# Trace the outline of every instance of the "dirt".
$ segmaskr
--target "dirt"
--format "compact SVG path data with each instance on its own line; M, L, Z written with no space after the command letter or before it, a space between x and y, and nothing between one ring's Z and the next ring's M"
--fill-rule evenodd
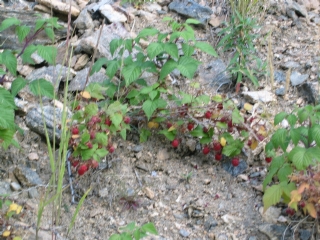
M107 157L103 163L109 167L103 169L89 172L82 177L75 180L75 189L80 196L91 187L91 191L80 210L71 233L66 237L67 229L77 206L71 204L71 196L68 188L63 192L61 223L53 228L51 214L52 209L48 208L43 214L41 231L44 239L50 239L53 234L58 239L107 239L121 227L133 221L140 225L153 221L160 235L149 239L183 239L179 231L184 230L189 233L188 239L237 239L242 240L251 238L261 240L270 239L258 230L258 226L265 223L258 209L262 206L262 192L257 189L263 180L263 176L258 176L247 181L240 177L233 177L223 169L220 162L215 161L212 153L204 156L200 149L200 145L196 142L196 152L188 151L183 141L177 150L173 149L168 140L154 133L146 143L140 144L138 135L132 131L126 142L120 139L116 141L117 148L115 152ZM303 63L309 61L314 61L315 56L319 56L319 27L310 25L302 19L302 28L291 27L292 19L279 20L279 10L276 15L268 14L262 24L263 37L266 37L267 29L273 28L272 44L275 53L282 52L285 58ZM26 131L25 135L19 138L22 149L10 148L7 152L0 152L1 170L10 173L16 164L24 164L37 170L43 182L47 182L50 171L49 161L47 149L43 139L33 132ZM29 199L26 189L12 196L15 201L24 206L23 214L16 219L15 231L25 239L32 239L36 222L39 199L44 195L45 185L38 187L40 198ZM290 97L286 99L278 98L275 105L277 110L290 109L297 103L298 97L295 88L290 88ZM152 22L136 17L133 31L137 33L145 27L151 25L159 29L166 29L166 24L162 22L160 18ZM218 39L211 26L196 30L197 37L206 39L215 45ZM248 176L252 173L266 171L266 163L256 158L243 175ZM266 59L267 51L266 38L261 38L259 48L262 59ZM39 160L31 161L26 157L31 151L39 154ZM284 62L275 56L274 66L278 67ZM268 88L268 79L261 79L262 86ZM18 118L17 122L23 127L23 119ZM170 13L175 19L179 19L178 15ZM202 59L205 63L211 59ZM132 201L125 203L124 199ZM67 175L65 181L67 185Z

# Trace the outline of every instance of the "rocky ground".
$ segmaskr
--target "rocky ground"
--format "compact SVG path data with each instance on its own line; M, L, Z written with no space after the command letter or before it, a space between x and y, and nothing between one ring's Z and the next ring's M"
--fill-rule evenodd
M116 140L116 151L103 161L99 170L90 172L75 181L75 189L79 195L83 194L88 188L92 188L76 220L74 229L69 236L65 234L77 205L71 205L71 195L67 189L64 193L61 225L52 228L51 210L47 209L42 220L41 239L84 239L106 239L120 227L134 221L140 225L151 220L160 234L150 239L213 239L224 240L229 239L250 240L285 239L316 239L315 221L310 218L302 220L304 216L299 213L292 217L285 216L284 206L271 207L266 213L262 213L262 199L261 184L268 168L259 153L249 160L244 156L237 168L232 167L228 158L220 163L213 160L213 155L204 156L199 145L195 140L186 138L178 149L174 150L164 137L154 134L147 143L140 144L138 135L132 132L126 141ZM76 31L71 41L74 48L74 55L71 66L73 71L71 80L63 73L58 80L55 74L62 69L62 73L67 70L61 57L66 50L64 39L66 32L60 31L57 35L57 44L59 51L57 66L47 67L39 56L33 56L37 64L33 66L18 65L19 73L31 81L42 77L56 84L58 92L65 81L70 80L69 89L70 93L83 87L93 51L100 29L103 16L109 21L103 28L100 42L97 53L99 57L110 57L108 45L112 38L135 36L143 27L152 26L165 31L168 27L160 20L165 16L170 16L177 20L184 19L181 15L197 18L205 23L202 27L196 29L197 38L206 40L216 46L219 40L218 33L223 26L223 21L229 17L227 5L221 1L208 2L204 1L195 2L189 0L187 11L182 6L187 2L159 0L133 7L128 3L123 6L108 0L88 3L84 0L72 1L73 26ZM260 16L261 29L258 30L262 36L255 44L262 59L267 61L269 40L271 46L275 85L271 88L269 76L260 79L261 87L255 92L250 83L244 84L239 95L233 95L233 87L228 88L228 84L221 90L232 95L239 103L250 102L255 105L259 101L273 115L278 112L318 101L318 92L320 22L319 1L270 1L265 4L265 15ZM17 123L25 132L23 136L17 136L21 149L12 148L0 152L0 194L11 194L11 199L24 206L24 211L14 222L13 231L25 239L34 239L36 218L39 201L43 195L50 172L49 158L46 145L42 136L43 130L36 125L39 108L38 100L27 91L23 90L16 102L20 109L16 119ZM63 1L52 1L40 0L36 2L14 1L0 1L0 17L11 16L27 18L30 24L34 21L32 13L36 11L51 12L51 8L65 26L69 5ZM224 73L229 55L219 52L220 58L216 59L200 55L199 58L204 62L197 75L197 79L209 94L213 94L221 83L230 83L230 77ZM0 34L0 43L4 42L3 48L14 48L18 45L13 37ZM47 121L55 110L59 113L49 101L45 101ZM91 76L89 81L104 81L104 70ZM291 68L290 87L285 93L286 72ZM123 205L120 199L126 199L137 205L138 209L132 209L134 205ZM187 88L188 82L177 80L180 87ZM40 43L45 43L45 39L39 39Z

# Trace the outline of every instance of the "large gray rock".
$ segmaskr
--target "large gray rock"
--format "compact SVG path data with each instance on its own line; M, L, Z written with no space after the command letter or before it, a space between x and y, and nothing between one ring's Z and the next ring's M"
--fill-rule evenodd
M26 187L30 187L40 185L42 184L42 181L37 173L31 169L20 165L16 167L13 172L15 176L18 180L22 186Z
M121 23L117 22L109 25L100 26L100 28L103 27L99 43L97 47L97 53L96 57L98 58L105 57L108 59L112 59L112 56L110 52L110 43L113 39L124 38L128 37L131 35L129 33L124 27ZM84 52L88 54L88 55L92 55L96 46L100 33L100 29L99 29L92 33L92 35L81 39L72 45L75 46L75 54L79 53Z
M169 9L189 18L193 18L199 20L202 24L206 24L209 20L213 12L209 7L205 7L199 4L192 0L174 0L168 5Z
M208 85L212 88L217 89L223 85L226 84L230 84L231 82L231 78L227 71L227 67L225 63L220 59L216 59L216 60L210 62L199 69L199 74L204 84Z
M88 12L87 7L80 12L80 13L77 19L73 22L73 26L81 30L92 29L94 28L94 24L90 14Z
M43 136L45 136L45 131L44 127L43 118L46 125L47 130L48 134L50 140L53 141L54 137L53 131L54 133L54 127L55 129L55 137L56 143L59 143L61 138L61 129L58 128L61 124L62 116L63 113L62 109L53 107L53 106L48 105L41 108L41 105L31 109L30 109L26 116L26 125L33 131ZM72 114L68 113L68 118L70 118Z
M80 91L84 90L86 82L87 76L89 69L88 67L87 67L77 73L76 77L71 81L68 87L68 91ZM104 82L107 78L107 77L105 74L105 70L101 69L100 71L95 73L91 76L89 77L87 85L90 83L94 82L98 82L100 83Z
M6 19L15 17L21 21L23 25L30 27L32 33L32 29L34 29L36 20L38 19L34 11L22 10L12 10L8 9L0 8L0 23ZM24 45L19 42L14 27L11 27L0 33L0 43L2 49L19 49ZM32 44L52 44L52 40L48 38L44 31L37 35ZM55 35L55 42L61 39L66 37L67 33L67 27L62 28L54 31ZM42 14L42 18L47 18L51 15L46 14ZM59 24L64 25L66 24L59 21Z

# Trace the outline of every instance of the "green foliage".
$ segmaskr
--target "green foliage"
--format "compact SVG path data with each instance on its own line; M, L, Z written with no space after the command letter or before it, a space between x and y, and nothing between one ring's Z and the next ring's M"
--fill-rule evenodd
M295 184L290 179L291 175L301 171L305 171L319 164L320 160L320 105L316 106L307 105L306 107L296 109L290 114L282 112L276 115L274 119L274 125L277 126L285 120L288 124L288 128L278 128L272 136L265 149L267 156L273 157L273 159L263 183L263 187L265 190L263 201L266 209L270 206L280 202L281 198L286 199L290 199L290 192L296 189ZM267 185L271 183L273 179L278 179L278 184L277 182L267 189ZM288 188L288 183L292 187Z
M143 225L140 227L135 224L135 222L131 222L133 223L129 223L127 226L119 228L120 234L114 234L108 239L111 240L138 240L143 238L149 235L149 234L158 235L158 233L153 223L147 223Z
M3 88L0 88L0 112L2 113L0 116L0 146L6 148L11 144L18 146L17 142L13 138L17 128L14 122L14 117L15 115L14 111L16 107L14 102L14 98L20 90L24 88L28 83L23 77L17 75L17 60L20 56L24 64L25 63L29 63L34 64L30 54L36 52L50 64L54 64L57 53L57 49L54 46L30 45L41 31L45 31L50 39L54 40L53 28L60 28L57 22L58 18L53 18L45 19L39 18L36 22L36 27L32 33L30 27L21 24L21 21L15 18L8 18L3 21L0 26L0 32L4 31L10 28L15 28L15 32L18 38L19 42L24 44L16 56L16 52L9 50L5 50L0 53L0 79L0 86L6 81L6 75L10 74L17 77L12 83L11 90L9 91ZM29 84L29 87L32 93L37 96L46 96L50 98L54 98L54 90L52 84L42 79L37 79ZM3 66L6 68L1 68Z
M219 41L218 47L222 47L224 51L234 51L233 57L232 57L228 66L228 70L232 76L234 76L237 84L241 83L245 76L250 79L255 86L259 86L257 75L264 73L266 67L266 63L263 63L261 59L257 57L257 53L255 48L253 44L259 36L258 34L254 34L253 30L259 27L254 19L241 14L240 14L236 9L231 17L230 23L225 23L228 25L223 30L219 32L219 35L224 37Z

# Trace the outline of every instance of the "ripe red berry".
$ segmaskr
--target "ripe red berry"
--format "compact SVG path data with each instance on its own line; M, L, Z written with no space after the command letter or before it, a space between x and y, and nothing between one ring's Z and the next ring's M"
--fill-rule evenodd
M192 131L194 127L194 124L192 123L188 123L188 126L187 127L189 131Z
M75 107L75 108L73 109L77 111L81 109L81 106L79 105Z
M97 116L92 116L91 120L89 120L93 123L100 123L101 122L101 118Z
M286 212L289 216L293 216L295 214L295 210L291 208L287 208L286 211Z
M178 139L174 139L171 144L174 148L177 148L179 145L179 140Z
M79 134L79 129L77 127L73 127L75 128L72 128L72 134L75 135Z
M79 165L79 161L78 160L74 160L73 162L72 160L72 165L73 167L77 167Z
M108 153L113 153L115 151L115 147L111 145L108 150L110 152Z
M257 136L259 140L259 141L263 141L265 137L259 134L257 134Z
M87 142L86 145L89 149L93 149L91 148L93 147L91 142Z
M224 104L220 103L217 105L217 109L222 110L223 109L223 105Z
M80 166L78 170L78 173L80 176L84 174L88 169L87 165L85 164L84 164Z
M172 123L168 122L167 123L167 128L169 129L174 125Z
M131 121L130 117L126 116L124 118L124 122L127 124L129 124Z
M210 148L207 146L206 145L203 149L203 154L207 155L210 151Z
M221 124L222 123L226 123L228 121L228 117L224 116L220 119Z
M236 157L232 159L232 164L235 168L236 167L239 165L239 158Z
M220 143L218 142L214 142L213 146L213 150L218 152L221 151L222 147Z
M300 201L299 203L299 207L302 208L304 208L306 205L304 201Z
M252 140L249 139L247 142L247 145L250 146L252 145Z
M228 127L228 131L229 133L233 132L233 127Z
M265 159L267 163L270 163L272 161L272 157L266 157Z
M92 160L91 163L91 168L96 169L99 167L99 164L96 160Z
M210 119L212 115L212 112L211 111L207 111L205 114L205 118Z
M105 121L105 124L109 126L111 126L112 122L108 117Z
M220 153L216 153L215 156L215 160L220 161L222 158L222 154Z
M207 127L203 127L203 132L206 133L209 131Z
M227 124L229 128L232 128L233 126L232 120L229 120Z
M96 132L92 131L90 133L90 138L91 140L95 138L95 133Z

